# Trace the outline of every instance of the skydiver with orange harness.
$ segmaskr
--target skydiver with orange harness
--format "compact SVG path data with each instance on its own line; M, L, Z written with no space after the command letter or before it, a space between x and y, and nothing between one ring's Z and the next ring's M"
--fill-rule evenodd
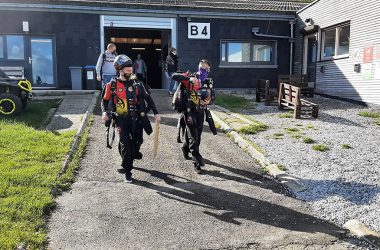
M207 106L211 101L213 94L213 83L211 79L207 78L210 71L211 63L207 60L200 60L198 71L195 75L191 75L189 72L183 73L174 73L172 77L173 80L180 82L180 86L175 94L172 103L176 110L181 113L181 116L178 123L179 134L177 140L180 144L184 138L182 147L181 147L183 155L186 160L192 160L197 173L201 173L201 167L204 166L204 161L202 156L199 151L199 147L201 142L201 137L203 130L203 125L205 118L209 125L212 132L216 135L216 129L212 118ZM189 155L191 152L191 158Z
M101 105L102 113L102 121L109 125L109 119L113 119L120 136L119 147L119 152L122 158L122 168L118 171L125 174L125 182L132 183L132 177L133 161L136 159L142 159L142 154L139 150L143 142L143 130L149 134L153 131L146 113L151 109L153 111L156 122L160 122L160 116L152 99L143 85L133 73L133 64L131 59L125 55L118 55L114 61L114 66L120 76L116 79L112 79L103 89ZM112 104L112 118L107 110L110 101Z

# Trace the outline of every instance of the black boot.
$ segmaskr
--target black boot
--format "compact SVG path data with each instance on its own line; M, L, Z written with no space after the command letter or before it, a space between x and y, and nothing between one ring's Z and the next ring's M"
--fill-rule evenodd
M127 183L132 183L132 173L131 172L127 172L125 175L125 177L124 182Z
M137 151L134 155L134 159L139 160L141 160L143 156L143 154L142 153L138 151L138 153Z
M199 154L192 155L192 159L194 162L195 163L199 164L201 166L205 166L204 161L202 156L198 153Z
M189 151L188 151L182 147L181 148L183 155L184 159L187 160L191 160L192 159L189 155Z
M200 174L202 171L201 167L198 163L194 163L194 168L196 172L196 173Z

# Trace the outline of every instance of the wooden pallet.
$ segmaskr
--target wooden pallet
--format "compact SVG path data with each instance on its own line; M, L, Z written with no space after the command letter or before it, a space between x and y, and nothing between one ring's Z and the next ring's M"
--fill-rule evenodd
M281 111L285 108L289 108L294 110L294 113L293 117L297 119L301 117L301 113L304 115L308 115L314 118L318 118L319 109L319 105L315 104L311 102L300 98L301 88L285 83L280 83L279 95L278 102L278 106Z
M269 106L272 101L276 101L278 97L278 93L276 90L270 89L270 82L269 80L259 79L257 80L256 89L256 102L261 102L261 99L264 99L265 105L268 106Z
M310 97L313 97L314 95L314 88L309 86L308 77L308 76L304 74L302 75L298 74L296 75L279 75L278 78L278 83L280 86L280 83L285 83L289 84L293 86L299 87L301 89L301 93Z

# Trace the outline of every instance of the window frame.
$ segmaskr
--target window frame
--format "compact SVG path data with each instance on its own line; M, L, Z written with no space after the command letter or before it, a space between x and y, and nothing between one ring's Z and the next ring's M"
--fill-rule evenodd
M4 40L6 41L5 44L6 57L4 57L4 60L11 61L25 61L26 49L27 49L26 44L26 40L25 35L21 34L6 34L3 36L7 39ZM23 51L23 58L9 58L8 49L8 36L18 36L22 37Z
M28 46L27 41L27 37L25 34L15 33L0 33L0 37L4 38L3 39L3 57L1 58L0 59L1 62L16 62L25 61L26 56L27 54ZM24 52L24 58L20 59L9 59L8 56L8 47L7 36L22 36L23 40Z
M340 33L339 28L346 27L348 26L350 31L348 35L351 35L351 24L349 20L348 22L346 22L330 26L323 29L322 28L321 34L322 32L321 39L321 48L320 55L321 61L327 61L332 60L345 58L349 58L350 56L349 49L350 51L350 43L348 46L348 53L338 55L339 47L339 39ZM325 47L325 39L326 31L332 31L330 30L335 30L335 41L334 56L325 57L324 55Z
M278 68L277 61L277 40L262 40L232 39L221 39L220 42L219 67L222 68ZM228 57L229 43L250 43L250 62L228 62ZM253 52L254 45L266 45L272 47L272 52L271 61L268 62L264 61L254 61L253 55L254 51ZM222 60L223 52L223 47L225 47L224 53L225 55L225 61Z
M0 33L0 38L2 41L2 47L0 47L0 49L1 49L3 53L2 52L2 57L0 57L0 61L2 61L6 59L6 54L5 45L6 41L5 43L6 38L5 40L5 35L1 35Z

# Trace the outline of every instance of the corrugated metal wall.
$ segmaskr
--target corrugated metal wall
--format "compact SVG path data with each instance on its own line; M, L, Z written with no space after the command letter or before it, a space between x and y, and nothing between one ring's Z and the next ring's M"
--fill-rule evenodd
M322 61L318 60L316 74L316 92L330 95L337 96L380 105L380 79L375 79L376 69L376 65L380 66L380 50L378 53L375 47L380 46L380 29L379 24L380 4L380 0L363 0L359 1L351 0L320 0L298 13L296 29L296 40L294 60L294 73L302 73L303 44L303 35L298 31L305 26L303 21L307 18L312 18L315 25L319 25L321 29L344 22L350 21L351 25L350 30L350 51L351 55L347 58L327 61ZM364 48L374 46L372 67L371 80L364 80L363 67L363 56ZM360 56L358 60L355 60L351 53L355 50L360 50ZM360 73L354 72L354 65L360 62L362 71ZM320 66L325 66L325 73L320 72Z

